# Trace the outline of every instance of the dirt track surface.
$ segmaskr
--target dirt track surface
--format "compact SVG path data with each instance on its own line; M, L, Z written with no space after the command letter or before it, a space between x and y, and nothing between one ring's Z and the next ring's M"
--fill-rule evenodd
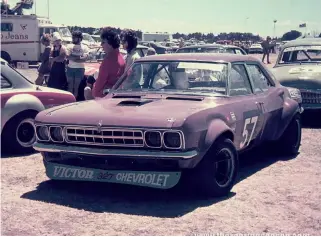
M303 128L301 152L297 157L280 157L254 152L247 153L241 156L241 166L238 180L228 197L219 199L205 199L198 196L187 196L178 188L168 191L162 191L131 186L78 182L59 182L49 181L46 176L41 157L38 153L22 157L4 156L1 161L1 235L154 235L255 234L259 235L274 234L284 234L293 235L297 234L316 235L321 235L321 127L319 123L317 128Z

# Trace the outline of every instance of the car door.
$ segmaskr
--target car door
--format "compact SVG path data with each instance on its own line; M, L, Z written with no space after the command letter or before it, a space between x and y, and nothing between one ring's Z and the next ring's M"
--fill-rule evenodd
M284 99L284 89L275 87L275 83L266 70L258 63L250 62L246 65L248 72L257 100L257 103L261 106L264 116L264 127L260 136L262 140L268 140L272 138L276 132L277 132L275 128L277 128L281 119L283 109Z
M230 105L231 115L232 119L234 118L236 121L235 132L235 144L238 149L242 150L257 143L257 139L261 138L259 137L262 130L264 122L264 116L260 106L258 106L256 96L253 91L247 71L244 63L233 63L231 67L230 75L228 85L229 90L228 93L231 98L232 96L234 102Z

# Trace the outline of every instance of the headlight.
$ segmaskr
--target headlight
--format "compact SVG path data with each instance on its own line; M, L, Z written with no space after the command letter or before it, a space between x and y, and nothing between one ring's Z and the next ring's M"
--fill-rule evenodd
M49 128L46 126L37 126L36 128L36 132L38 139L38 140L43 141L48 141L50 140L49 135Z
M62 127L56 126L51 126L49 130L50 132L50 136L52 141L57 142L63 142L64 140L63 131Z
M162 136L160 132L158 131L146 131L145 134L145 142L148 147L153 148L161 148L162 146Z
M182 141L181 134L177 132L164 132L164 145L166 148L173 149L177 149L181 148L182 145Z
M300 90L295 88L288 88L289 94L290 92L290 97L294 100L296 100L300 105L302 102L302 98Z

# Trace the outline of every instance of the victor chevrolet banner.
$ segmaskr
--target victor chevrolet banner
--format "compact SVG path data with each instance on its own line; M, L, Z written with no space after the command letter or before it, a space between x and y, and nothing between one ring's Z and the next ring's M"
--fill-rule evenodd
M179 182L181 174L180 172L163 172L141 171L131 171L109 170L104 170L72 166L67 165L57 164L46 162L46 172L47 176L51 179L67 180L90 181L103 182L116 183L127 184L150 187L164 189L168 189L173 187Z

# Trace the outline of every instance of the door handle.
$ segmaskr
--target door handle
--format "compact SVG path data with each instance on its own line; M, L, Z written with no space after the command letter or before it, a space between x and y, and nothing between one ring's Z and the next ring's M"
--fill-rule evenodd
M260 110L263 111L263 106L264 102L255 102L255 103Z

